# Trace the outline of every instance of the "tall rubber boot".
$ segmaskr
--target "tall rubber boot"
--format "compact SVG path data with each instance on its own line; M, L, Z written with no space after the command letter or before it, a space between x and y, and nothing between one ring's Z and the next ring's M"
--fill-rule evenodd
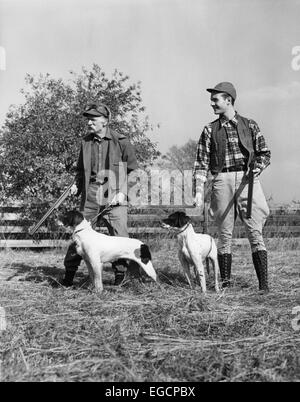
M222 284L222 288L230 287L231 285L230 279L231 277L231 268L232 258L232 254L218 254L218 260Z
M265 250L259 250L253 253L252 252L252 257L254 266L257 276L259 283L259 290L263 292L269 292L268 281L268 264L267 251Z

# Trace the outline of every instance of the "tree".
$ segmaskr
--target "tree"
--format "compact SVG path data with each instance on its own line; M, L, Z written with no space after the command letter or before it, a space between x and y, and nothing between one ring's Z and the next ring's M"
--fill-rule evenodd
M82 115L82 111L89 102L102 101L110 107L112 114L111 127L127 135L135 147L138 159L142 165L152 160L159 154L155 146L146 135L151 128L148 117L144 115L145 108L142 104L140 83L130 84L129 77L115 70L110 79L98 65L94 64L89 72L85 67L80 74L72 72L69 82L53 78L48 74L35 77L29 75L25 76L26 89L21 90L26 100L23 104L12 106L6 116L6 121L0 132L0 138L2 145L0 166L2 166L2 187L6 197L22 200L28 199L37 202L48 202L58 197L73 177L79 151L80 139L86 132L86 124Z
M177 169L183 173L184 170L189 170L193 169L194 164L196 155L197 141L189 139L187 143L180 147L176 145L172 146L167 152L166 154L161 157L162 161L165 168Z
M167 152L167 153L163 155L156 161L156 165L161 169L165 169L171 171L178 170L182 175L189 170L191 177L196 157L197 145L197 141L190 139L182 146L173 145ZM208 179L205 185L205 201L208 202L211 196L211 186L212 178L211 174L208 174ZM187 182L185 185L184 191L194 195L195 187L194 177L190 182L190 186L191 187L187 188Z
M165 199L169 199L169 194L173 203L177 198L177 204L180 203L181 196L184 195L184 202L189 204L194 201L191 196L193 193L193 184L192 173L196 154L197 144L196 140L189 139L187 143L180 147L176 145L170 147L166 153L155 160L154 166L152 166L153 170L157 173L161 181L161 197ZM170 186L164 186L163 182L168 183L170 180ZM176 193L178 197L174 197Z

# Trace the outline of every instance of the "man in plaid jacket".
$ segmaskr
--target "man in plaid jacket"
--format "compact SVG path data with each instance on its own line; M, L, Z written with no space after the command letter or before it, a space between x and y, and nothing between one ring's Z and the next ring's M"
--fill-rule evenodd
M218 119L205 126L199 140L194 168L194 175L196 186L195 203L200 207L203 201L204 186L209 172L213 175L211 206L211 212L218 227L218 258L222 283L224 288L230 286L232 255L231 251L232 235L237 214L245 225L252 252L252 257L259 284L259 290L264 293L268 291L268 272L267 253L262 234L262 230L269 213L269 209L259 181L259 175L270 163L270 152L256 122L241 116L236 111L234 105L236 97L236 90L230 82L223 82L206 90L211 94L210 101L215 114L219 115ZM250 163L255 160L253 171L254 175L252 212L250 219L246 216Z

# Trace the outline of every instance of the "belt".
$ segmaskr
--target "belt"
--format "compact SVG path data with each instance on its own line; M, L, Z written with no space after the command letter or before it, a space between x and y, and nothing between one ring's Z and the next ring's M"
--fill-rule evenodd
M99 185L103 185L103 184L107 183L108 180L104 180L103 182L99 181L99 179L95 177L96 178L91 177L89 183L92 184L90 183L95 183Z
M246 171L246 166L241 166L237 167L233 166L228 168L224 168L220 171L223 172L231 172Z

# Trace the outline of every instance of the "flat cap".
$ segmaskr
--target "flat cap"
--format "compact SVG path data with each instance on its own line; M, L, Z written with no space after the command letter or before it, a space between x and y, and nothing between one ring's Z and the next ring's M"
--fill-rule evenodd
M213 88L208 88L207 91L211 93L226 93L231 96L235 101L236 97L236 90L231 82L222 82L218 84Z
M108 119L110 118L110 111L108 107L105 104L101 103L91 103L93 104L89 104L83 113L83 116L88 117L98 117L103 116Z

